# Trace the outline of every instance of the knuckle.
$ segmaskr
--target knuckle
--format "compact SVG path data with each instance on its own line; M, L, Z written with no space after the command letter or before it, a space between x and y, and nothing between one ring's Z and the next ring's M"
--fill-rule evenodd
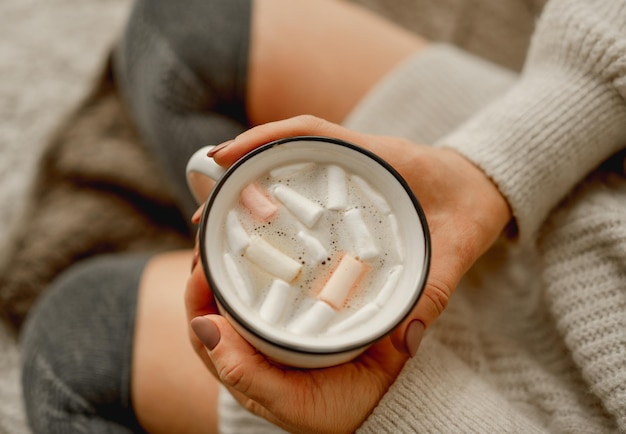
M322 131L328 129L329 122L323 119L313 115L309 114L303 114L297 116L298 121L302 123L302 125L309 129L317 131Z
M429 300L438 315L440 315L447 308L452 291L451 287L443 281L436 279L431 279L426 287L423 295Z
M265 408L257 402L249 398L242 400L241 405L248 411L254 414L261 416L263 415Z
M246 374L246 371L240 363L234 363L236 364L222 366L218 371L218 375L225 386L230 387L244 394L244 396L251 386L250 380Z

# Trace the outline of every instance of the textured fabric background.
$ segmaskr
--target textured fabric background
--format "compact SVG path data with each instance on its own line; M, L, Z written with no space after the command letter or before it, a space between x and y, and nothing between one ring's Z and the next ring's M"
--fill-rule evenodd
M22 211L23 197L27 192L39 157L47 138L72 107L76 105L87 92L125 18L130 2L126 0L2 0L0 6L0 260L4 260L5 244ZM0 433L14 434L27 433L21 402L18 363L19 355L13 338L0 323L0 412Z

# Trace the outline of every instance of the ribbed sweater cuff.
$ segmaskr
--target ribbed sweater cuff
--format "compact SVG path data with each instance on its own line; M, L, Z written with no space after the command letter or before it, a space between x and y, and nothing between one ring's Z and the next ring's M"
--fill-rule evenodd
M626 110L623 102L616 90L605 82L595 81L587 76L555 68L544 67L524 77L507 93L440 142L460 152L479 166L492 178L511 206L520 239L524 241L533 241L548 213L573 187L601 162L620 148L626 135Z
M344 122L347 127L367 133L403 137L416 143L432 144L459 125L477 111L499 96L512 85L517 76L511 71L479 58L451 45L436 43L428 46L409 58L385 76L363 99Z

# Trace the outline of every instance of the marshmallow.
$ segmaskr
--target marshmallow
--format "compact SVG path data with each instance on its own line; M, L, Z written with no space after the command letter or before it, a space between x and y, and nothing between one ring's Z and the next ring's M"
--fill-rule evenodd
M362 262L351 256L346 254L342 258L339 264L330 277L317 297L337 309L342 308L344 303L353 287L355 286L365 270L365 266Z
M268 323L273 324L277 324L283 315L286 307L290 300L293 290L289 284L279 279L274 279L264 300L259 311L261 318Z
M404 260L404 251L402 238L400 236L399 228L398 224L397 219L394 214L389 214L388 218L390 227L391 228L395 243L397 253L400 260Z
M296 334L303 335L310 335L322 332L331 320L336 314L335 310L329 305L323 301L317 300L312 307L297 318L289 327L290 331Z
M278 209L276 205L271 200L266 190L260 185L256 183L251 183L242 190L240 196L240 200L243 206L247 208L255 219L261 221L270 219L275 215Z
M340 167L335 165L331 165L327 167L327 193L328 195L326 208L333 210L340 210L346 208L348 199L347 182L345 171Z
M374 303L369 303L354 313L344 320L333 326L327 331L332 334L339 333L343 332L352 328L369 320L380 311L380 307Z
M377 208L384 214L388 214L392 211L389 205L382 195L371 187L365 180L360 177L356 175L352 175L350 178L353 183L359 187L364 194L376 208Z
M236 253L242 252L249 244L249 237L242 225L235 210L231 210L227 215L226 224L226 232L228 243L232 251Z
M385 304L391 297L398 283L400 277L403 270L403 265L397 265L393 267L388 276L385 280L385 282L374 301L375 304L382 308Z
M285 281L290 282L295 279L301 270L302 264L288 256L268 243L259 236L251 236L250 243L245 252L248 259L255 264L268 273Z
M314 167L316 163L308 162L301 163L296 163L276 168L270 171L270 176L275 179L294 175L300 172L303 172Z
M255 299L252 285L249 276L241 269L237 265L231 254L226 253L223 257L226 272L230 278L233 288L241 300L249 306L253 304Z
M357 255L362 259L369 259L378 255L379 251L374 239L373 239L359 209L354 208L349 210L344 213L344 217L347 229L354 246Z
M298 238L301 240L305 247L306 251L310 253L315 261L318 262L322 261L328 257L328 252L321 242L318 239L304 231L299 231L297 234Z
M324 210L322 206L314 202L287 186L278 183L272 190L275 197L284 204L287 209L300 221L309 228L313 226L321 216Z

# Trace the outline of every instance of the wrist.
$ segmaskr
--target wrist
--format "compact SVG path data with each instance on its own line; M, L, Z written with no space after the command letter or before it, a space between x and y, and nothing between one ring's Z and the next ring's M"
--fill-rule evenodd
M502 193L495 182L481 168L458 151L446 148L441 148L451 169L456 171L460 178L458 182L468 199L466 204L472 218L484 234L492 233L492 242L501 234L512 218L512 211L507 199Z
M420 145L413 145L410 149L410 156L397 168L406 179L424 208L431 233L441 231L451 231L462 238L454 241L463 244L462 250L469 260L468 265L490 247L501 234L511 220L512 212L507 200L493 181L482 169L466 157L453 149Z
M461 171L465 172L468 179L469 184L475 186L476 190L482 192L484 199L484 205L486 205L486 210L490 210L494 219L503 227L508 223L512 216L511 208L506 198L502 193L495 182L479 166L462 154L452 149L442 148L442 152L447 152Z

